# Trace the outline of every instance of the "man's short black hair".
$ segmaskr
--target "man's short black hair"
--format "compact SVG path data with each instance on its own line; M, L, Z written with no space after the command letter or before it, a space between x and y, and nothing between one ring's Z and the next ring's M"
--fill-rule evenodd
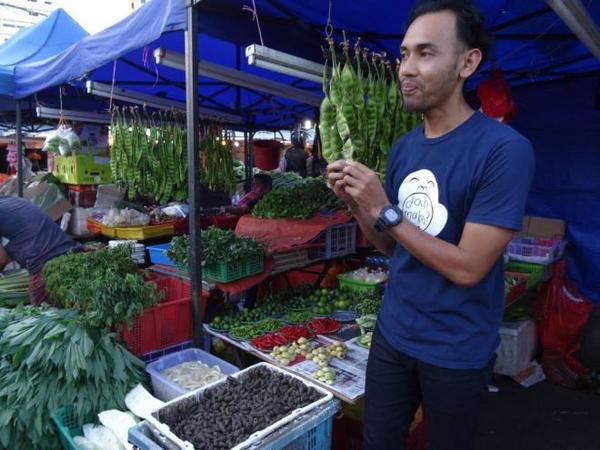
M456 16L456 30L458 39L465 44L468 49L476 48L481 50L482 54L482 63L486 61L493 46L493 38L485 26L484 17L479 8L471 0L418 0L410 14L407 28L419 17L426 14L447 11L453 12Z
M272 179L270 175L266 174L258 173L260 174L255 174L253 178L258 181L262 183L264 187L268 190L272 189Z

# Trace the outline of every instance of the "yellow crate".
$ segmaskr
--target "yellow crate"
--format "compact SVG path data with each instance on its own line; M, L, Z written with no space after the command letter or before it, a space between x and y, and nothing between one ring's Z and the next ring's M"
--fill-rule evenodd
M61 182L69 184L106 184L111 182L110 158L90 155L60 156L56 155L54 160L55 164L54 174Z
M113 237L111 238L117 237L117 228L115 227L111 227L101 224L101 234L108 237Z
M141 240L156 238L156 237L169 236L174 234L174 222L165 224L128 227L116 227L116 237L120 239Z

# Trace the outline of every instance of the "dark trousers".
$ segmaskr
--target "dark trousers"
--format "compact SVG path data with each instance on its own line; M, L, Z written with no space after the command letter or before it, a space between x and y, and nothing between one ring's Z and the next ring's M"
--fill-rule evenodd
M422 401L427 422L427 450L474 450L480 402L490 380L494 359L483 369L448 369L425 363L398 351L389 344L377 329L374 334L369 356L366 379L366 404L364 426L364 450L405 450L409 428L417 409Z

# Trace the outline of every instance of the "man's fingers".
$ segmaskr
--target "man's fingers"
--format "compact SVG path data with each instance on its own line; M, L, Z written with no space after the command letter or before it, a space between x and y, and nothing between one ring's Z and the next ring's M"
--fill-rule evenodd
M337 172L341 172L346 165L347 164L346 160L338 160L328 165L326 170L328 174Z
M366 181L370 172L370 168L365 170L363 168L348 164L343 169L343 173L352 177L357 178L355 179Z
M343 178L344 183L348 186L351 186L356 188L360 186L364 186L364 182L361 180L354 177L350 175L344 175Z

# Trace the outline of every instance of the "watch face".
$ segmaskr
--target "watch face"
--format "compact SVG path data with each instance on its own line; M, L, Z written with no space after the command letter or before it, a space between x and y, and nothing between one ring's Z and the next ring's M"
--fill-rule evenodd
M384 214L386 218L389 222L393 222L397 220L398 220L398 214L395 210L391 209L387 209Z

